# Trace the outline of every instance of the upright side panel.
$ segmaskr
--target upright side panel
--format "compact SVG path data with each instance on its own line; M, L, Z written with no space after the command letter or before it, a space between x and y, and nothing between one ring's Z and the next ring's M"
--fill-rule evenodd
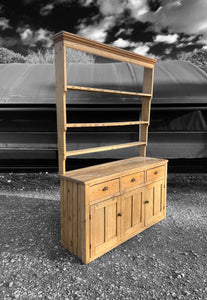
M72 217L73 209L73 182L71 181L67 181L67 225L66 223L67 231L68 248L72 253L73 251L73 215Z
M81 233L80 235L81 227L80 221L81 215L81 200L82 194L77 190L80 189L78 184L72 181L65 179L61 179L61 241L63 246L75 255L81 259Z
M67 187L67 180L61 179L60 184L61 182L61 241L62 245L66 248L68 248L68 223L67 225L68 214L67 216L68 211L67 196L68 198Z
M78 199L79 197L78 205L80 205L80 220L78 223L78 228L80 227L80 230L78 229L78 239L80 242L78 246L80 249L79 251L80 255L79 257L83 263L88 263L90 259L89 254L89 206L88 193L87 191L88 187L80 184L78 184Z
M146 143L145 145L141 145L140 148L140 156L146 156L146 149L148 138L148 128L150 121L151 98L152 97L143 97L142 104L142 110L141 119L142 121L146 121L149 123L147 124L143 124L141 125L140 136L140 141ZM153 83L154 73L154 69L155 68L151 69L145 67L144 69L143 88L143 93L153 94Z
M55 44L55 61L56 83L56 97L57 119L57 123L58 145L59 167L59 173L61 174L65 174L65 170L66 150L66 67L65 60L66 62L65 53L65 47L63 41L60 41Z
M163 187L163 217L166 218L166 209L167 193L167 171L168 165L166 162L165 173L165 181Z
M84 238L84 244L85 242L83 249L84 253L83 251L82 255L84 263L88 263L90 260L90 223L89 200L89 195L88 186L84 186L84 198L83 200L85 205L83 213L83 220L82 224L84 232L83 236Z
M78 249L77 251L78 247L78 221L77 217L78 205L77 196L78 198L78 184L74 182L73 182L72 199L72 229L73 243L73 247L72 251L77 257Z
M81 209L85 209L82 207L81 208L82 201L81 201L82 194L79 183L78 185L77 190L77 255L81 260L82 250L82 245L81 228Z

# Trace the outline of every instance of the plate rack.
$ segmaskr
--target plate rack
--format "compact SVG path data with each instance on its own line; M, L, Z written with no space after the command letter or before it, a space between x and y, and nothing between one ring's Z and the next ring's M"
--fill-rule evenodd
M156 59L150 58L115 47L91 40L77 35L62 31L62 32L55 34L53 38L55 46L55 60L56 82L56 97L57 119L58 148L59 174L63 176L66 172L66 161L67 157L89 153L139 146L140 148L139 155L143 157L146 156L146 149L148 137L148 128L150 121L150 115L151 101L153 93L153 86L154 64L156 63ZM113 59L141 66L144 68L143 77L143 86L142 93L126 91L106 89L80 86L68 85L66 73L66 48L70 48ZM84 123L67 123L66 110L66 93L70 90L81 91L95 93L138 96L137 97L142 99L142 104L141 121L116 122ZM68 151L66 149L66 133L68 128L81 127L94 127L117 126L128 126L130 125L140 125L139 130L139 141L92 148L83 149Z

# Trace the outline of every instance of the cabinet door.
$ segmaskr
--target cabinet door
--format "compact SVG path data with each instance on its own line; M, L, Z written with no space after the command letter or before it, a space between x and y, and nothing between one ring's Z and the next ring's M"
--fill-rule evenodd
M164 180L163 180L150 184L145 187L145 193L144 210L144 214L145 226L149 226L157 222L163 218L163 210L165 195L165 184Z
M90 206L90 238L91 258L96 257L101 255L108 251L117 245L118 245L120 238L120 201L118 196L113 198Z
M121 211L122 215L121 220L121 230L122 240L125 240L129 238L139 232L144 226L143 210L144 190L145 189L141 188L125 194L121 197Z

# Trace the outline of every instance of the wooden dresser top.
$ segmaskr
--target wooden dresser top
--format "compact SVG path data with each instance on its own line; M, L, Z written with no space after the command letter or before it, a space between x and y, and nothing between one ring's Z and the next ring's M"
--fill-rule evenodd
M71 171L65 173L65 175L58 175L62 178L71 180L82 184L87 185L95 184L102 181L106 181L123 175L132 174L132 173L151 168L167 163L167 160L163 159L152 158L146 157L135 157L127 159L120 160L108 163L92 166Z

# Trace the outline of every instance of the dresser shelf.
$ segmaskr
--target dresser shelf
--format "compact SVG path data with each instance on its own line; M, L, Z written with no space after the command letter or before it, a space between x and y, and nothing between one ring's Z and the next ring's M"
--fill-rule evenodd
M156 223L165 218L166 206L167 160L146 157L146 151L148 136L148 128L150 121L150 111L153 88L154 66L156 60L108 45L93 41L64 31L54 35L55 53L56 89L57 123L58 143L59 172L61 187L61 237L62 245L86 264L97 258L130 238ZM143 75L143 86L142 93L71 85L67 84L66 71L66 48L71 48L125 62L139 65L144 68ZM142 99L142 106L141 119L127 122L73 123L67 122L66 111L66 93L71 90L76 90L86 92L123 95L128 95ZM69 128L120 126L130 126L139 125L139 141L106 146L68 151L66 149L66 133ZM120 149L128 147L139 147L139 156L127 159L66 172L66 157L88 153Z

